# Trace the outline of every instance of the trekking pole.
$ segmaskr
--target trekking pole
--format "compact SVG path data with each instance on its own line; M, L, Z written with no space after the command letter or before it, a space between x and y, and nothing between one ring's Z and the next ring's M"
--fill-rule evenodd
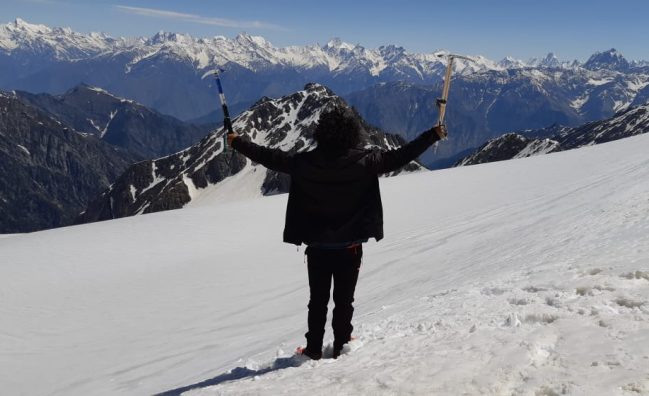
M208 71L204 73L201 79L204 79L209 76L213 75L215 79L224 116L224 128L226 132L223 137L223 145L221 151L223 151L227 144L227 139L226 134L233 133L232 123L230 117L225 96L223 91L220 74L225 70L217 68Z
M453 63L455 59L461 59L473 62L475 61L471 58L455 54L450 54L446 55L438 55L438 57L447 57L448 59L444 80L444 83L442 92L442 96L436 100L437 107L439 108L438 125L440 126L444 124L446 109L448 98L450 86L452 71Z

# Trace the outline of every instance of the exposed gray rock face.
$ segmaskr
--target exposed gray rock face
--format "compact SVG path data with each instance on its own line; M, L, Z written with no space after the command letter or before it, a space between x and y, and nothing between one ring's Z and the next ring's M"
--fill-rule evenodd
M456 166L472 165L526 157L560 151L561 147L558 142L550 139L534 139L515 133L508 133L498 138L491 140L472 154L460 161Z
M537 131L525 131L525 135L518 133L510 133L489 141L475 152L458 162L456 166L473 165L483 163L526 157L603 143L649 132L649 105L643 105L626 110L609 119L589 123L573 128L555 126ZM548 139L543 136L550 136Z
M629 70L631 66L629 62L624 58L622 54L613 48L610 50L593 54L584 65L585 68L592 70L599 70L603 69L620 71L624 72Z
M32 94L21 90L15 93L21 100L41 109L54 118L70 126L78 131L94 135L106 142L125 149L140 159L151 159L177 152L197 142L208 133L208 128L185 123L173 117L161 114L130 100L119 98L99 88L81 84L62 95L54 96L47 94Z
M113 181L134 161L134 157L123 150L107 144L93 136L82 134L50 117L41 111L24 103L12 94L0 94L0 233L28 232L67 225L87 206L88 202Z
M107 190L91 203L83 215L79 217L78 222L89 222L180 208L207 191L216 191L225 178L245 171L251 174L264 175L261 182L252 177L245 177L235 181L241 188L245 186L266 195L287 192L290 184L289 175L267 170L226 147L223 153L223 141L220 130L203 139L197 144L176 154L152 161L144 161L131 167ZM320 114L328 109L347 105L342 99L320 84L307 84L303 90L278 99L263 98L232 121L234 129L259 144L293 153L311 149L314 145L312 137ZM405 142L401 137L384 133L361 120L366 133L367 145L390 149L397 147ZM424 169L420 164L413 162L403 169L407 172Z

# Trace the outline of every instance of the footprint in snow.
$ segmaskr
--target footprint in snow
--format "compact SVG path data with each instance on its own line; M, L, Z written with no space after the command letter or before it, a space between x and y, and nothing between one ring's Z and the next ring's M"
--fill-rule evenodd
M547 288L532 286L529 286L522 288L522 290L527 292L530 293L536 293L545 291L549 290Z
M505 289L500 288L496 287L493 287L489 288L483 288L481 291L482 294L487 296L494 295L498 296L503 294L508 291Z
M550 324L554 322L559 318L557 315L549 314L529 314L525 316L524 321L526 323L531 323Z
M614 301L617 305L628 308L632 309L635 308L639 308L645 305L646 302L642 301L639 301L624 297L620 297L614 300Z
M632 280L637 279L635 280L643 279L649 281L649 271L639 271L640 270L637 271L621 274L620 277L630 280Z
M516 305L520 306L523 305L528 305L530 302L531 301L525 298L512 298L507 301L512 305Z

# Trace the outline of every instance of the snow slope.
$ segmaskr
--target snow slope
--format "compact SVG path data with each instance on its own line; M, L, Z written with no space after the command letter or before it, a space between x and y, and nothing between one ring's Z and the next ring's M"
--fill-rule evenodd
M413 394L628 395L649 394L649 156L649 134L604 144L537 157L381 179L387 237L379 243L367 243L356 297L355 332L358 339L341 359L302 363L287 358L306 330L307 281L302 251L280 242L286 195L178 210L0 239L0 385L6 394L144 394L193 388L190 394L311 394Z

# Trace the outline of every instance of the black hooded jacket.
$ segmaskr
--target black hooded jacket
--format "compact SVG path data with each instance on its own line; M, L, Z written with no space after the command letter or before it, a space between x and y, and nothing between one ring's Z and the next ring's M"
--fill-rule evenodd
M238 136L232 142L232 147L255 162L259 163L270 169L289 174L291 178L283 241L294 244L339 244L367 240L374 237L377 241L383 238L383 218L378 175L394 171L406 165L420 155L439 138L435 131L431 129L423 133L414 140L398 149L386 151L375 149L370 150L358 148L349 149L335 153L325 151L317 148L311 151L294 154L290 154L278 149L272 149L260 146Z

